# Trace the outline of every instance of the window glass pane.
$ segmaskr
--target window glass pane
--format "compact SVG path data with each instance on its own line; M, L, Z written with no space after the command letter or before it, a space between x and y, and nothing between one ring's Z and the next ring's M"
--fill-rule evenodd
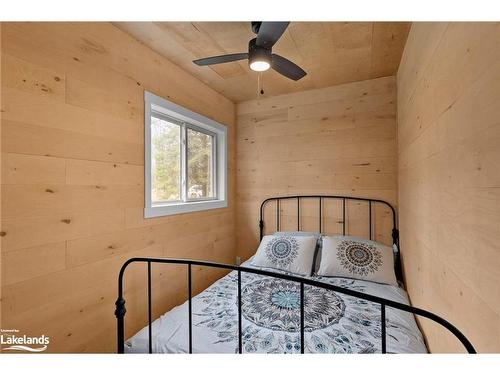
M187 169L188 186L187 193L188 199L214 197L213 180L213 136L200 132L191 129L187 129Z
M151 117L151 157L152 177L151 181L152 189L152 202L177 201L181 200L181 154L180 150L181 136L181 126L155 117Z

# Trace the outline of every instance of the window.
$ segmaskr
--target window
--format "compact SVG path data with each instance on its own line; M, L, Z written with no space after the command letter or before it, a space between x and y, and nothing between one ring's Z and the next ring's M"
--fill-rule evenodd
M152 217L224 207L227 207L226 190L226 172L227 168L226 149L226 127L214 121L145 91L145 217Z

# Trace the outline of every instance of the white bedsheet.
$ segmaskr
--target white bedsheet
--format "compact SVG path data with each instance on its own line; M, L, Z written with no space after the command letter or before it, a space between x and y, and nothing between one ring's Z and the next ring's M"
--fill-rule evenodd
M305 286L305 353L381 353L380 305L319 288ZM300 353L300 297L298 284L279 279L250 274L242 272L243 353ZM234 353L238 352L237 275L235 271L217 281L192 300L193 316L193 353ZM188 302L174 308L154 321L152 325L154 353L188 353ZM412 314L387 307L386 313L387 321L387 353L426 353L427 349ZM408 303L407 293L399 287L352 279L315 277L314 279L371 294L402 303ZM125 353L148 353L148 326L125 342ZM249 261L244 265L250 267Z

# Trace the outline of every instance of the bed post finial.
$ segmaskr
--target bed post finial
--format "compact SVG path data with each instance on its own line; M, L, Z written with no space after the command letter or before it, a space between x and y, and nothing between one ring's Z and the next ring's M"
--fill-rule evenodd
M392 230L392 234L393 244L399 246L399 230L397 228L393 228Z
M397 280L403 284L404 284L402 268L401 260L401 256L399 246L399 231L397 228L393 228L392 232L393 244L395 247L394 254L395 272Z
M116 308L115 311L115 315L117 319L117 326L118 344L117 351L120 355L124 353L124 318L126 311L125 304L125 300L120 296L115 303Z

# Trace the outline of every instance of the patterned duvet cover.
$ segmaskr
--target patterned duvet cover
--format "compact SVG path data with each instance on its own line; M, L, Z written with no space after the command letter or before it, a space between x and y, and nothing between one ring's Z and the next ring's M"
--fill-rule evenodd
M381 336L380 305L325 289L305 285L304 317L305 331L305 353L381 353ZM300 284L290 281L242 272L242 340L244 353L300 353ZM192 300L193 316L193 353L238 353L237 271L233 271L210 286ZM187 301L158 318L152 325L154 353L188 353L188 306ZM387 353L426 353L427 349L412 314L387 307ZM311 277L313 279L408 304L407 294L403 289L395 286L345 278ZM148 326L126 341L125 353L148 353ZM244 265L251 268L249 260Z

